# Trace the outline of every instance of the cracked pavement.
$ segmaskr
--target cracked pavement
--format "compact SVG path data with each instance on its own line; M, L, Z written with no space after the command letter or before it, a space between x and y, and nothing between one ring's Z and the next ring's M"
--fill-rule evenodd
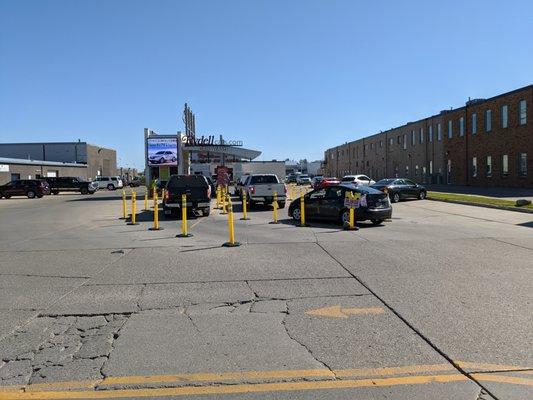
M121 212L119 193L100 192L93 196L62 195L35 200L16 199L0 203L0 399L23 397L41 389L58 398L111 390L116 397L184 397L277 399L288 398L375 399L530 399L533 388L533 321L531 317L533 294L533 230L523 224L531 220L530 215L426 201L396 203L392 220L380 227L364 226L357 232L342 231L338 226L313 223L311 228L296 228L286 217L286 210L280 210L280 225L270 225L271 211L264 208L250 210L251 221L236 221L236 236L243 246L231 249L219 247L227 238L227 219L216 211L209 217L188 221L193 238L175 239L181 221L162 220L163 231L150 232L150 212L138 215L139 226L129 227L117 219ZM382 313L348 313L348 311L383 309ZM347 314L327 314L336 306Z

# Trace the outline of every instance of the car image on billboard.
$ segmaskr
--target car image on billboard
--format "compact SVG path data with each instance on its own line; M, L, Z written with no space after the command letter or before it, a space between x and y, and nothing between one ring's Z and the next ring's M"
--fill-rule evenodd
M177 148L177 142L176 138L165 138L157 139L153 138L148 140L148 166L162 166L160 165L176 166L178 163Z

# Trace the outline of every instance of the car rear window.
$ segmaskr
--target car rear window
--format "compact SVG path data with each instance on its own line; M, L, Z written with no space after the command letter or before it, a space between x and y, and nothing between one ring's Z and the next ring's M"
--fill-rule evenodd
M206 179L201 175L172 175L169 180L167 186L168 188L177 187L204 187L208 186Z
M270 175L261 175L259 176L253 176L252 175L250 184L274 184L278 183L276 176Z

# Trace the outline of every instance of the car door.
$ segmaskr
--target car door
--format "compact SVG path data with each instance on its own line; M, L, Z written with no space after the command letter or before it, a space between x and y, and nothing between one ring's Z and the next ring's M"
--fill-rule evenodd
M394 183L394 188L393 190L399 194L401 199L405 199L403 198L409 197L407 185L403 179L397 179Z
M330 186L326 190L325 198L320 202L319 207L319 213L321 217L328 219L336 219L340 216L340 212L344 205L344 191L341 187L337 186Z
M326 188L320 189L310 192L305 198L305 208L306 216L316 218L321 218L321 215L319 213L320 208L320 204L325 198L326 192Z
M2 189L3 194L7 196L12 196L16 195L15 192L16 181L14 181L6 184Z
M406 179L404 179L404 180L406 187L406 193L407 193L409 197L417 198L418 196L418 187L416 183L410 180Z

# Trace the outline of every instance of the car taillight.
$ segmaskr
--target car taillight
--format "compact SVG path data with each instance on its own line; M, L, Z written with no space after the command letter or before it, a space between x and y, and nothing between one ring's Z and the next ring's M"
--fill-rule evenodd
M169 200L170 194L171 194L167 189L165 192L165 200Z
M250 187L249 190L251 194L255 194L255 187Z

